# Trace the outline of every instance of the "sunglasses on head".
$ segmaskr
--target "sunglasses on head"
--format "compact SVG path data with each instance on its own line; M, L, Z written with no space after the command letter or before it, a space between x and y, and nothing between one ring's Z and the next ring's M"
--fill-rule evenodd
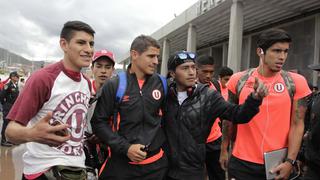
M174 59L177 60L177 59L184 60L188 59L195 60L196 54L192 52L188 52L184 51L185 52L181 52L177 54L176 54Z

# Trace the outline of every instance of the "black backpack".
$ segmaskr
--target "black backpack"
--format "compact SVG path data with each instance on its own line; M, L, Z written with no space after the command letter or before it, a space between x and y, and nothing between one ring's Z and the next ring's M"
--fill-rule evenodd
M305 117L305 122L307 126L308 135L305 141L306 145L305 152L305 157L307 162L320 168L320 92L317 93L312 95L308 103L308 107L306 113L307 113Z

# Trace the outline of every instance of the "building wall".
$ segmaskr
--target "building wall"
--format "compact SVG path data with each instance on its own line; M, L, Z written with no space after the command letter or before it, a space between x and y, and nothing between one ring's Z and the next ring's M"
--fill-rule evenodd
M295 22L292 22L288 25L283 25L278 27L285 30L291 35L293 41L291 43L288 57L283 69L288 70L297 70L300 74L304 75L308 79L312 79L312 71L306 66L313 64L314 60L315 30L315 17L309 18ZM257 39L260 33L259 33L252 36L251 41L250 63L249 67L256 67L259 63L259 59L256 53L257 44ZM247 50L243 48L243 54Z
M299 73L306 77L308 81L312 82L313 76L312 71L307 66L320 61L314 59L315 41L315 28L316 20L315 16L311 16L282 24L276 27L286 30L291 36L293 40L292 44L290 46L289 55L284 67L285 70L295 70ZM259 63L259 59L256 53L256 48L257 38L262 31L251 34L244 36L243 40L242 51L241 64L240 69L244 70L248 68L257 67ZM222 65L223 67L223 53L222 42L212 47L211 51L207 49L201 49L196 52L199 54L208 54L209 52L213 53L211 55L215 58L217 70L217 72ZM270 28L274 28L270 26L264 29Z

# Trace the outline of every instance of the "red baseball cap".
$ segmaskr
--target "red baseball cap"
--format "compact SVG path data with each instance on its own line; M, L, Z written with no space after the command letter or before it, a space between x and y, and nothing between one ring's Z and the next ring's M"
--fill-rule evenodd
M93 63L98 59L101 57L106 57L110 59L113 63L114 64L115 64L114 55L112 52L105 49L99 51L96 51L94 54L93 59L92 63Z

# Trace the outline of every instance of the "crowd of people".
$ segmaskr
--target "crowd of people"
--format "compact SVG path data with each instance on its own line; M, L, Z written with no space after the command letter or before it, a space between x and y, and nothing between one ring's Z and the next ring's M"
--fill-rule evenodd
M80 21L68 21L63 26L60 36L60 46L64 54L61 61L43 68L33 73L28 79L20 93L16 83L18 75L14 73L10 74L10 82L5 85L0 97L3 105L4 121L1 143L27 144L23 158L24 164L22 179L77 179L144 180L221 180L229 179L246 180L265 179L270 176L276 179L320 179L320 165L319 128L317 92L312 93L305 78L301 75L283 70L292 39L286 31L279 29L270 29L261 33L257 42L256 54L260 58L258 67L235 73L228 67L222 67L217 71L213 57L206 55L197 56L194 52L177 51L168 58L168 80L156 73L160 54L160 45L154 38L144 35L137 36L130 46L130 69L114 77L115 60L113 53L105 49L94 52L94 31L90 25ZM286 151L272 168L267 169L265 155L282 149ZM81 68L91 66L94 81L81 73ZM296 164L307 166L303 176L296 171ZM298 155L303 140L304 144L304 164ZM309 125L305 126L304 115L308 113L312 114L308 120ZM2 102L2 97L9 90L11 95ZM313 70L320 71L320 66L311 66Z

